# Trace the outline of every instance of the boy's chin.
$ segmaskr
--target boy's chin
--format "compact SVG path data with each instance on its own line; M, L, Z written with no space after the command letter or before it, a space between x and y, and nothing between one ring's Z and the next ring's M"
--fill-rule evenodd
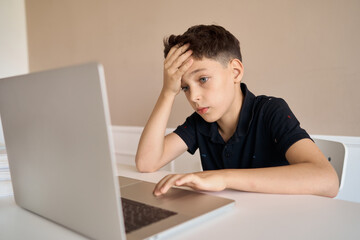
M209 123L212 123L217 121L219 119L217 118L209 115L203 114L205 115L199 114L203 119L204 120Z

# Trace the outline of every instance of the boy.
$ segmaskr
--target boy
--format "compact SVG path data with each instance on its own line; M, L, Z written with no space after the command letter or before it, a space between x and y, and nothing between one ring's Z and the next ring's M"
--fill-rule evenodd
M332 197L337 195L339 184L337 174L325 157L302 128L284 100L278 98L263 96L255 97L241 81L244 73L239 42L233 35L222 27L214 25L201 25L191 27L182 35L177 36L173 35L164 41L165 48L164 75L163 87L157 102L141 136L136 157L136 164L139 172L154 172L177 157L187 150L193 155L198 147L204 172L168 175L159 182L153 191L156 196L164 194L173 186L187 186L197 190L210 191L220 191L227 188L245 191L269 193L310 194ZM182 89L195 112L187 118L184 124L180 126L173 132L164 137L165 130L175 97Z

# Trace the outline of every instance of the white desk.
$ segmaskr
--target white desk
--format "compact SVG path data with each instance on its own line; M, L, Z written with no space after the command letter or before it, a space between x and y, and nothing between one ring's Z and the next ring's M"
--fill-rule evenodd
M360 239L360 204L338 200L314 196L280 195L249 193L228 190L212 194L234 199L236 200L236 208L214 219L185 230L180 234L173 235L170 239L200 239L224 239L329 239ZM83 237L54 223L50 222L15 205L12 197L1 197L0 202L0 240L31 239L61 239L74 240L84 239ZM135 168L127 166L120 166L119 175L140 179L152 182L156 182L167 173L161 172L143 174L136 172Z

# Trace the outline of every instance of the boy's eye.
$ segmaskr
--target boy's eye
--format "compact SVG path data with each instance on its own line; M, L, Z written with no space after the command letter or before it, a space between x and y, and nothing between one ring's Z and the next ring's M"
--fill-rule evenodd
M186 92L188 89L187 85L186 87L181 87L182 91Z
M209 78L207 77L202 77L199 79L201 83L203 83L207 82Z

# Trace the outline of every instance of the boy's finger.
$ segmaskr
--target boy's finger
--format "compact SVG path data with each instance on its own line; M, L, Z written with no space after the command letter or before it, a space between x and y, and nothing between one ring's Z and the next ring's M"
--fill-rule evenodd
M172 63L171 68L173 68L177 69L181 67L184 63L192 54L193 53L192 50L189 50L187 51L180 56Z
M164 177L156 184L156 185L153 192L154 192L154 194L157 192L159 192L161 188L162 188L164 184L167 180L167 179L171 177L173 175L168 175Z
M194 59L190 58L178 69L177 74L181 75L179 76L182 77L185 73L191 66L193 62L193 60Z
M196 185L196 176L193 174L188 174L178 179L177 180L175 183L176 186L189 185L192 187L194 186L192 185Z
M167 193L170 188L174 186L175 186L175 182L182 176L180 175L173 175L172 177L168 178L166 182L164 184L160 189L161 194L163 194Z
M178 44L174 46L173 46L170 50L167 55L167 59L169 56L173 56L171 55L181 46Z
M201 179L195 174L188 174L180 178L175 182L175 186L186 186L196 190L206 190L206 189L201 181Z
M186 52L190 45L188 44L186 44L178 48L170 55L169 54L165 60L165 65L171 66L174 61L180 56L184 53Z
M190 45L191 44L186 43L188 44L185 44L177 48L171 56L179 56L187 51Z
M174 175L168 175L159 181L159 182L155 187L153 193L156 197L157 196L164 194L173 186L174 186L175 179L178 179L179 177L179 175L178 175L172 174Z
M172 62L166 62L164 66L166 70L167 69L172 70L172 72L175 72L189 59L193 52L191 51L193 50L188 50Z

